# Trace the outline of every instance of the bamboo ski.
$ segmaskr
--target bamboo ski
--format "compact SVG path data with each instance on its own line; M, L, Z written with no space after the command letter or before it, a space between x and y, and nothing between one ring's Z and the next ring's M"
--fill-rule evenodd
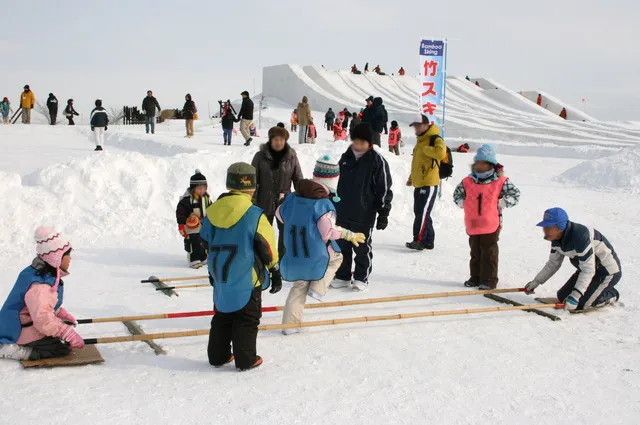
M305 305L305 309L312 309L338 307L357 305L406 301L450 297L504 293L523 292L525 288L507 288L503 289L462 291L439 293L411 295L391 297L373 298L347 301L325 302ZM200 311L177 313L169 313L145 315L84 319L77 320L79 324L116 322L181 318L204 316L210 316L214 314L213 310ZM284 306L262 307L262 312L269 312L282 311Z
M545 308L562 308L564 304L536 304L534 305L527 305L507 307L496 307L456 310L432 311L415 313L373 316L367 316L351 318L326 320L319 321L285 324L262 325L257 328L262 331L327 326L356 323L395 320L399 320L438 316L499 312L507 311L530 310ZM113 337L91 338L84 340L85 344L100 344L126 342L143 341L150 339L165 339L209 335L211 329L196 330L125 336Z
M141 279L141 283L168 282L188 281L193 280L197 280L208 279L208 275L204 275L200 276L193 276L173 278L158 278L154 276L149 277L148 279L142 280Z

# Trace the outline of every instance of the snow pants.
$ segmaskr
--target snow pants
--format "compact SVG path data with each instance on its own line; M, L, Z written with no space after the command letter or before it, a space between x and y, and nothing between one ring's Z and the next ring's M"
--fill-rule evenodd
M184 246L185 250L188 254L188 259L189 263L196 261L207 261L207 253L203 246L201 236L197 233L193 234L189 234L184 240Z
M241 118L240 125L240 131L246 142L247 140L251 138L250 131L249 127L250 127L253 122L252 120L242 119Z
M491 289L496 289L498 282L499 249L498 245L500 229L491 234L475 235L469 235L470 257L470 281L479 285L484 284L490 285Z
M577 309L580 310L587 309L604 302L614 297L618 296L618 292L614 287L620 280L622 275L621 271L612 275L600 274L596 274L579 302ZM577 270L560 289L557 293L557 297L562 303L568 297L573 290L581 272Z
M420 188L415 188L414 193L414 214L415 216L413 228L413 239L424 246L433 245L435 240L435 232L431 215L435 202L438 186L427 186Z
M232 351L235 358L235 364L237 368L244 369L251 367L257 360L256 344L260 319L262 315L261 287L257 286L253 291L248 302L243 309L229 313L223 313L216 310L212 320L208 346L208 353L209 363L214 366L221 366L229 361Z
M25 124L30 124L31 122L31 109L29 108L22 108L22 123Z
M327 128L328 131L333 131L333 120L329 121L326 121L325 124Z
M347 281L351 281L352 277L352 265L355 261L355 267L353 275L353 279L368 284L368 279L372 270L372 262L373 258L371 234L374 229L368 229L364 232L365 238L365 242L356 247L351 242L340 239L337 242L342 252L343 259L341 264L336 273L336 279Z
M298 323L302 322L304 307L307 296L310 290L321 296L325 296L329 289L331 281L334 279L336 272L342 263L343 255L339 253L335 253L330 257L328 266L324 275L320 280L312 281L298 281L294 282L286 301L283 313L282 324L294 323Z
M96 146L102 146L104 145L104 141L105 127L94 127L94 133Z

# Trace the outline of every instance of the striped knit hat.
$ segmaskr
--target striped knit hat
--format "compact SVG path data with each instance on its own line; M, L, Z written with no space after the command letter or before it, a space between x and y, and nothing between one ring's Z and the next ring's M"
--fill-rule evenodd
M64 253L71 249L71 244L69 240L65 238L63 234L44 226L40 226L35 232L36 250L38 257L40 258L48 264L57 269L60 267L61 261Z
M190 179L190 188L194 188L200 185L204 185L207 186L207 181L205 176L201 173L199 169L195 169L195 173Z
M325 155L318 159L316 162L313 173L313 181L321 184L327 187L331 193L336 194L340 175L339 161L329 155Z

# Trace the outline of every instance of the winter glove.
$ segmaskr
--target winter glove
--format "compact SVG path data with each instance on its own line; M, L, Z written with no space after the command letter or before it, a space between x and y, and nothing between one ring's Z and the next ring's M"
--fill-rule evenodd
M364 243L366 239L364 234L362 233L355 233L347 229L343 229L341 233L341 238L350 242L356 247L357 247L362 243Z
M380 216L378 216L376 228L377 230L381 230L382 231L386 229L388 225L388 217Z
M95 127L93 126L91 126L91 131L94 131L95 129Z
M412 185L411 177L409 177L407 181L406 186L411 187Z
M534 280L535 281L530 281L530 282L526 284L524 288L525 290L524 292L528 295L533 294L535 290L540 284Z
M57 335L59 338L68 343L72 349L80 349L84 347L84 341L81 336L77 334L73 327L66 325L62 325Z
M184 238L187 238L188 234L187 235L186 229L184 224L179 224L178 227L180 235Z
M275 266L270 272L271 288L269 292L272 294L275 294L279 292L282 288L282 276L281 274L278 266Z
M73 326L75 326L74 327L78 325L78 323L75 317L69 313L62 307L58 310L57 317L59 318L65 322L67 322Z
M579 291L574 289L569 296L565 299L564 304L564 309L567 311L573 311L577 309L579 302L580 299L582 295Z

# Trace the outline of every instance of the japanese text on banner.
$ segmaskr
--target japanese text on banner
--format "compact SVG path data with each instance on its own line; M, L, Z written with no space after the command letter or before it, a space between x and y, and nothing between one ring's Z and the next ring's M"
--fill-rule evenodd
M420 71L421 79L420 102L421 112L429 117L429 119L438 122L436 111L440 112L440 104L443 94L443 66L443 62L445 46L445 41L441 40L422 40L420 46Z

